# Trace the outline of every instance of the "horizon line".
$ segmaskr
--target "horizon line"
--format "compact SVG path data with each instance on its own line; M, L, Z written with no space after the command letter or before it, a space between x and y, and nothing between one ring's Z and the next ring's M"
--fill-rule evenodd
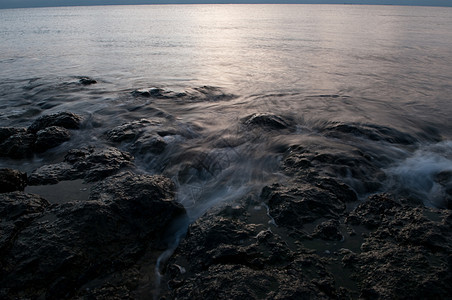
M364 3L360 2L354 3L355 2L332 3L294 3L294 1L274 3L267 3L250 0L246 1L246 0L238 2L225 1L218 3L208 1L196 2L189 2L187 3L176 0L168 3L100 3L86 4L88 3L72 4L74 3L56 5L50 4L33 4L18 6L16 1L13 1L14 4L3 4L7 6L0 5L0 9L11 9L34 8L46 8L69 7L83 7L106 6L141 6L172 5L340 5L340 6L344 5L375 6L399 6L404 7L408 6L417 7L443 7L448 8L452 7L452 2L448 5L442 4L418 4L390 3Z

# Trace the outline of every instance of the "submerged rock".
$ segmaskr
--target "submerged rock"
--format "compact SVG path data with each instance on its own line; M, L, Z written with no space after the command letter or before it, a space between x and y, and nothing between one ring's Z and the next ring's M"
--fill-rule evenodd
M141 89L135 90L131 93L135 96L149 97L162 98L170 97L171 94L172 93L159 88L151 87L153 88L145 89Z
M97 81L89 77L82 77L79 79L79 83L83 85L89 85L96 84L97 82Z
M157 119L141 119L141 120L129 122L116 127L106 132L104 136L113 144L125 146L127 150L131 151L132 153L141 155L150 154L159 154L163 152L168 144L162 136L169 136L177 132L172 132L167 128L163 128L163 120Z
M0 194L0 215L4 221L0 225L3 230L0 261L2 266L0 273L0 294L3 299L28 298L66 299L90 293L82 286L90 286L90 290L95 290L98 297L106 297L110 286L115 286L115 296L130 294L133 289L138 283L141 266L136 263L143 258L145 253L165 246L162 240L162 235L173 219L185 215L184 207L174 201L174 186L170 180L161 176L137 175L129 172L125 172L109 178L95 186L88 202L74 202L48 207L45 201L32 195L20 193ZM18 204L18 197L24 204Z
M169 99L181 103L203 102L210 101L225 101L230 100L236 97L234 95L226 93L221 89L217 87L209 86L203 86L190 89L183 92L176 92L155 87L135 90L132 93L133 96L138 97L142 97L160 99Z
M255 126L270 130L276 130L287 129L294 126L291 120L286 119L280 116L269 114L256 113L246 117L241 121L246 125L255 127Z
M161 136L154 134L150 134L146 133L142 135L133 143L131 147L131 151L136 152L142 154L150 153L154 154L158 154L162 153L167 145L167 143Z
M93 147L87 147L83 148L70 150L66 155L64 161L60 163L49 165L45 165L32 172L28 179L30 185L54 184L60 181L67 180L83 179L87 182L93 182L98 181L118 172L120 169L131 166L133 158L130 154L121 151L113 147L109 147L101 149L97 149Z
M313 182L316 181L316 184L326 184L341 185L344 192L350 197L351 201L356 201L356 196L351 193L364 194L374 192L381 188L381 183L386 178L386 174L380 168L391 161L385 161L385 157L379 157L371 153L367 153L352 146L330 143L326 149L326 145L320 144L313 146L292 146L285 154L282 167L284 172L288 175L303 181ZM348 187L344 187L345 183ZM350 189L353 188L354 192Z
M68 129L79 129L81 122L82 118L78 115L68 112L62 112L54 114L41 116L30 125L27 130L32 133L36 133L40 130L53 126L57 126L62 127Z
M23 172L16 170L6 168L2 168L1 170L0 168L0 193L4 193L16 191L23 191L27 184L27 174Z
M194 102L217 101L227 101L236 98L236 96L232 94L227 93L220 88L212 86L203 86L194 88L183 93L182 94L185 101Z
M159 120L139 119L141 120L129 122L116 127L106 132L105 135L106 139L112 143L131 142L138 138L139 136L148 131L156 130L160 126L162 125L162 122Z
M442 171L434 176L434 180L442 187L444 191L444 196L443 194L445 205L448 209L452 209L452 171Z
M340 123L325 127L321 129L327 136L342 139L346 138L346 135L357 137L364 138L375 141L384 141L389 143L396 144L410 145L416 143L417 139L407 133L401 132L393 128L388 127L379 125L369 124L344 124Z

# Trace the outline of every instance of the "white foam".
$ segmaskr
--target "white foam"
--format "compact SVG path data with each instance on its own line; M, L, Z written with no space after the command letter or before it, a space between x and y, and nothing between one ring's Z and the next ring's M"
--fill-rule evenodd
M392 180L392 187L401 188L411 191L416 196L423 198L424 204L428 206L443 207L447 205L446 200L446 192L444 186L435 181L435 176L441 172L452 171L452 141L445 141L436 144L425 146L417 150L410 156L396 165L385 170Z

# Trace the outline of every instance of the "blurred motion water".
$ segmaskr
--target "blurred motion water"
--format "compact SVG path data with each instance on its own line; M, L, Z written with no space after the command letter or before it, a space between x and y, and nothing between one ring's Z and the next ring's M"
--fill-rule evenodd
M106 6L0 10L0 126L27 126L39 116L62 111L70 111L84 116L83 128L68 143L32 158L20 160L0 159L0 166L17 168L28 172L44 164L59 161L67 150L85 144L97 145L107 143L101 137L104 132L124 123L145 118L161 118L185 134L168 137L168 147L159 155L145 153L136 156L136 164L146 173L164 173L178 183L178 196L194 220L217 202L258 194L264 184L285 179L279 172L279 162L283 153L291 146L319 139L355 145L386 159L382 164L399 185L413 185L411 168L418 169L418 163L434 166L433 174L415 173L416 180L427 180L425 193L430 194L434 174L451 171L452 107L452 9L385 6L313 5L157 5L153 6ZM402 145L371 138L352 138L324 135L324 129L337 124L363 124L381 130L388 128L415 138L416 144ZM255 113L270 113L290 119L295 125L294 130L281 133L254 131L243 125L243 118ZM178 93L204 87L210 91L205 98L191 101L135 96L133 90L155 87ZM439 142L442 147L424 160L418 157ZM81 75L97 79L97 84L86 86L79 83ZM433 205L442 205L436 199Z

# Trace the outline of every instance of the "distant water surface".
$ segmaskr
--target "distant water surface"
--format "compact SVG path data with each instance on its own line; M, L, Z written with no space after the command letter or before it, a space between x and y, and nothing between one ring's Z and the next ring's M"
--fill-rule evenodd
M175 177L183 168L180 154L190 149L197 149L213 157L229 157L215 178L198 178L195 196L192 181L189 186L179 181L179 199L203 197L208 199L194 217L221 199L239 197L260 186L278 178L278 163L281 153L273 149L302 143L306 136L316 136L316 129L329 124L366 124L389 127L413 136L419 141L415 147L401 147L377 142L368 148L393 158L393 166L386 166L397 176L412 172L399 165L420 155L440 143L439 164L434 170L421 175L431 182L432 173L451 169L452 109L452 8L328 5L154 5L150 6L107 6L0 10L0 126L27 126L40 115L63 111L79 113L85 117L84 128L68 143L43 155L20 161L0 159L0 166L14 167L29 171L45 163L61 160L67 149L85 144L103 144L102 132L128 121L154 117L156 111L167 114L193 134L193 139L181 139L179 146L167 149L163 157L136 159L145 172L166 174ZM292 118L298 124L296 133L268 138L263 136L246 147L231 146L230 153L221 152L212 142L222 137L240 135L240 120L251 113L271 113ZM233 95L233 99L176 104L169 100L156 100L132 97L132 90L155 87L178 92L203 86L214 87L226 95ZM98 81L96 85L86 86L78 84L80 76L88 76ZM168 162L162 168L160 161ZM240 154L243 159L233 158Z

